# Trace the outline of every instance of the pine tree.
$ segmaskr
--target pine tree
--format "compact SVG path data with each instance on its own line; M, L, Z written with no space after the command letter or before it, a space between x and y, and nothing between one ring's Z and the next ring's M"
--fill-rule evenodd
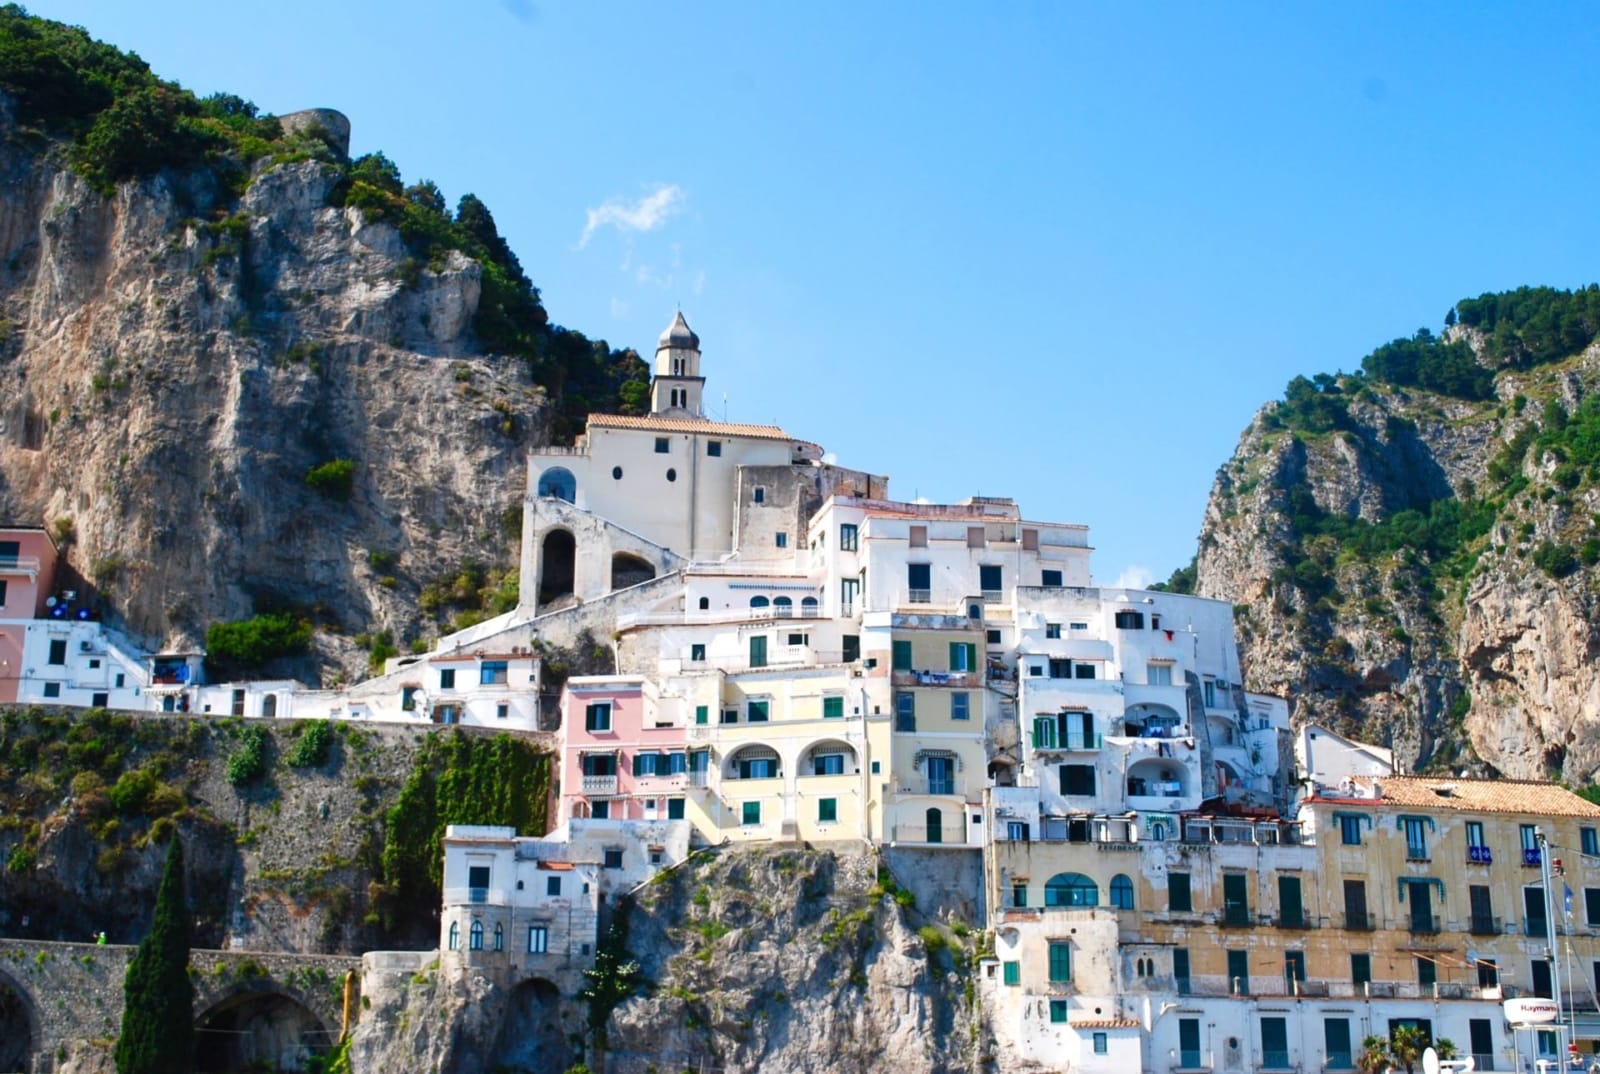
M193 1063L193 989L188 972L190 933L185 894L183 855L180 839L173 834L157 896L152 926L129 965L124 982L125 1002L121 1034L114 1051L117 1074L187 1074Z

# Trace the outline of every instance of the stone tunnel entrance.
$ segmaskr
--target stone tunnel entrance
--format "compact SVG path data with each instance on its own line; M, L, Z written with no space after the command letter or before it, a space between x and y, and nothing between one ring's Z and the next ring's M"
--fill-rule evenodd
M532 979L517 986L511 995L498 1042L487 1066L490 1070L526 1071L565 1071L577 1060L571 1044L573 1036L580 1035L584 1027L581 1012L564 1000L558 988L548 980Z
M29 1069L35 1045L32 1022L24 996L9 983L4 977L0 975L0 1071L24 1071Z
M538 599L540 604L545 604L574 592L576 548L575 539L570 532L557 529L549 532L543 539L539 564Z
M309 1071L313 1057L325 1055L336 1042L336 1034L328 1030L316 1015L289 996L274 992L249 991L228 997L210 1008L197 1020L195 1032L195 1074L230 1074L268 1070L288 1074Z
M611 590L627 588L656 578L656 571L648 561L639 556L623 552L613 555L611 573Z

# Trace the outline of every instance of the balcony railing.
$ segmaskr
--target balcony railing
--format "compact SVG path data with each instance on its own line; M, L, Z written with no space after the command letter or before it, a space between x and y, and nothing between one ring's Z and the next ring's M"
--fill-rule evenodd
M1418 915L1414 914L1408 919L1407 924L1408 931L1415 934L1438 934L1441 930L1440 918L1436 915Z
M1186 1071L1194 1071L1209 1070L1211 1065L1204 1053L1198 1050L1189 1050L1185 1049L1179 1051L1179 1069Z
M1100 750L1103 738L1097 733L1072 733L1058 740L1055 736L1044 736L1034 733L1032 737L1032 747L1037 752L1090 751Z
M983 589L980 591L982 600L987 603L996 603L1002 600L1003 596L1003 590L999 589Z
M1273 1051L1263 1050L1262 1057L1262 1068L1268 1070L1286 1070L1291 1068L1289 1051Z
M469 890L469 901L472 903L487 903L489 889L486 887L471 887Z
M581 782L581 792L589 794L616 794L618 785L618 776L614 775L583 775Z
M30 556L17 556L15 557L0 557L0 573L11 573L24 572L37 574L40 568L40 558Z
M1228 904L1225 908L1222 917L1221 924L1226 927L1252 927L1256 922L1250 913L1247 905L1239 904Z
M1315 929L1318 925L1317 919L1302 912L1291 914L1280 914L1275 921L1276 927L1284 929L1304 930Z
M1491 1071L1497 1069L1495 1065L1495 1057L1494 1053L1472 1053L1471 1057L1474 1061L1474 1069L1481 1071Z
M1501 919L1497 917L1482 915L1473 915L1469 922L1469 932L1474 935L1488 936L1501 934L1503 930Z
M893 686L938 686L974 689L981 687L982 681L978 673L967 671L940 671L896 670L891 673L891 681Z
M1467 860L1469 864L1492 864L1492 854L1488 846L1468 846L1467 851Z
M1348 931L1360 931L1367 932L1374 931L1376 926L1374 914L1368 913L1345 912L1343 919L1343 928Z
M895 824L892 830L892 839L899 842L919 843L936 845L942 844L965 845L965 838L960 821L954 821L950 824L931 827L925 825L907 824Z
M931 603L931 589L926 589L910 588L908 592L907 602L913 604L926 604Z

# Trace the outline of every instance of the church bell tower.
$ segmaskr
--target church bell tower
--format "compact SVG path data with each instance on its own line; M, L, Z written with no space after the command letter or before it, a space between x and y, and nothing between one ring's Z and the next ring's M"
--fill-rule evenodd
M651 415L656 416L688 418L703 418L703 391L705 379L700 373L700 351L699 340L679 310L672 322L659 338L651 390Z

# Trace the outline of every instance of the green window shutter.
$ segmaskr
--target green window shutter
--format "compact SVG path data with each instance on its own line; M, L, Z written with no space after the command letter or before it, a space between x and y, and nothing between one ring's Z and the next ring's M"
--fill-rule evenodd
M1050 716L1037 716L1034 721L1033 728L1033 749L1051 749L1056 747L1056 720Z
M837 822L837 800L833 798L820 798L818 802L818 822Z
M823 702L823 718L842 718L844 714L844 699L840 697L824 697Z
M912 662L911 644L909 640L903 641L892 641L892 670L901 671L911 670Z
M757 825L761 823L761 802L744 802L742 806L742 823L746 825Z
M1016 961L1007 961L1003 963L1003 983L1007 986L1020 986L1020 963Z
M709 710L707 705L696 706L695 713L695 721L697 725L704 725L708 723L709 717Z
M1049 978L1051 982L1071 982L1071 950L1069 944L1062 942L1054 942L1049 945Z
M950 642L949 647L949 671L975 671L975 661L976 647L974 643L966 642Z

